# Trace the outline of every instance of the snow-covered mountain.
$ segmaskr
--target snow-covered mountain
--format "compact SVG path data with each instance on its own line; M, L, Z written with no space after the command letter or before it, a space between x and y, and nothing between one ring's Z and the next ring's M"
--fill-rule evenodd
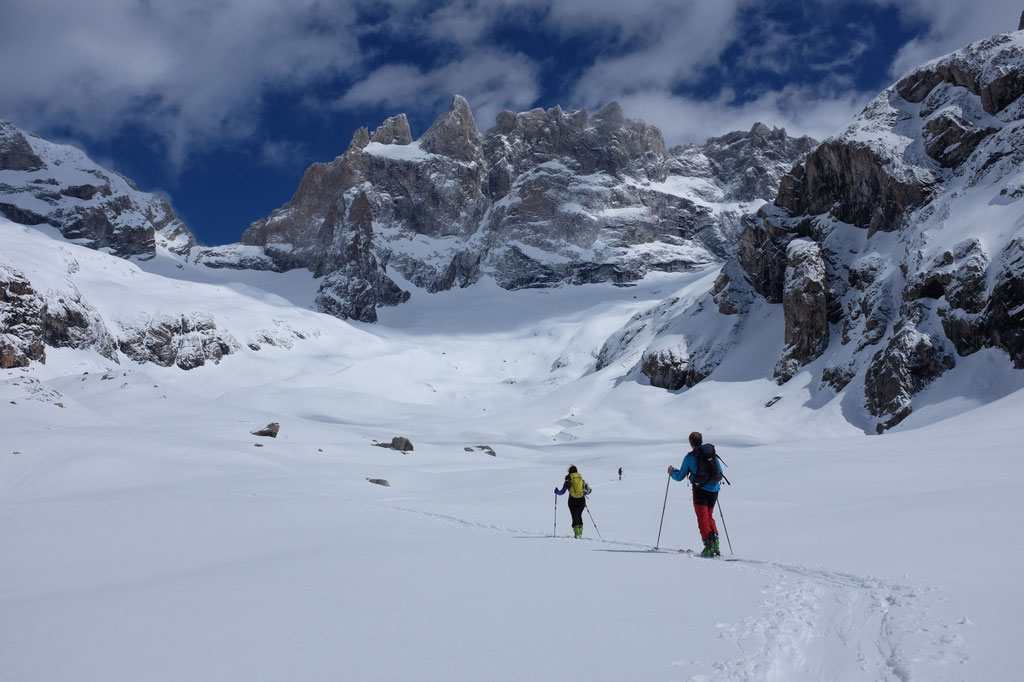
M433 293L490 281L507 290L593 282L631 283L655 272L711 272L704 288L691 286L636 314L594 349L591 368L676 391L708 379L773 379L781 386L802 386L810 405L839 404L847 421L867 430L891 428L914 410L914 397L965 357L991 349L1007 367L1024 367L1024 258L1022 254L1024 33L995 36L919 67L877 97L843 133L820 144L759 125L696 145L666 149L659 131L609 105L596 114L556 109L500 114L495 127L480 135L466 101L459 99L415 142L404 114L389 119L375 131L358 130L344 155L309 169L292 201L246 231L240 244L201 249L160 198L138 192L127 180L98 168L79 152L3 127L2 208L20 222L56 225L67 240L136 259L149 271L184 281L279 291L284 277L300 286L284 298L341 318L375 321L380 307L407 301L412 290ZM0 266L3 366L20 366L45 357L45 348L88 348L113 361L124 359L190 368L260 345L255 328L233 334L198 302L159 311L100 310L75 284L78 257L67 256L57 273L8 257ZM88 240L83 225L102 226Z
M910 415L914 396L965 357L991 347L1007 355L1004 366L1024 369L1024 97L1024 31L986 39L917 68L873 100L844 132L817 147L783 179L776 200L745 219L737 253L729 257L710 292L695 298L674 298L637 317L607 341L597 366L624 361L659 386L677 390L711 376L730 354L774 348L773 374L781 385L798 377L819 405L839 396L851 416L865 406L882 431ZM766 318L778 315L768 334L749 332Z
M287 299L270 291L313 290L310 274L235 272L224 278L219 272L185 262L165 250L154 259L126 259L64 240L57 229L21 226L0 217L3 247L0 251L0 370L47 362L47 350L68 349L93 352L106 363L133 362L188 370L219 361L225 356L246 348L254 351L273 346L287 347L317 331L308 318L324 317L307 310L312 293Z
M373 322L379 306L396 305L410 296L389 276L394 273L430 293L465 286L490 276L505 289L608 281L630 283L653 271L689 271L723 259L733 251L741 215L773 197L780 178L815 145L809 137L791 138L784 131L757 124L750 130L713 139L704 145L667 149L659 129L627 118L615 102L591 116L585 110L539 109L521 113L503 112L492 129L480 134L467 101L459 96L419 139L414 141L405 114L390 118L374 131L357 130L347 151L332 162L312 165L289 203L245 231L240 244L198 251L197 260L215 267L307 268L323 279L317 301L319 309L340 317Z
M477 680L533 680L563 675L568 655L578 675L594 680L1012 680L1019 677L1022 547L1014 542L1024 510L1019 434L1024 378L1020 365L1022 260L1021 33L997 37L921 67L872 103L843 134L823 143L787 174L775 204L739 221L739 213L774 174L741 176L747 157L773 169L801 144L760 126L700 145L650 154L651 129L624 122L614 149L568 159L547 127L548 152L519 140L517 127L563 120L558 110L514 115L494 138L509 173L483 177L478 197L444 174L476 178L481 168L454 115L415 144L396 117L344 161L311 168L295 201L263 225L279 241L176 253L153 227L153 252L132 254L66 235L47 220L28 226L0 217L0 547L0 680ZM717 445L731 478L717 505L730 563L691 556L699 542L688 491L666 479L666 465L679 465L694 428ZM536 284L586 280L577 260L552 261L579 236L563 213L600 222L602 239L620 239L611 266L635 282L546 287ZM283 241L284 228L322 210L314 197L357 170L359 189L318 242ZM573 463L592 485L582 542L562 538L568 522L563 499L551 494ZM628 232L651 225L654 245L695 257L681 272L663 272ZM378 325L314 311L317 296L348 305L366 290ZM438 200L409 207L358 172L386 182L389 167L397 184L422 182ZM677 246L657 230L670 214L714 225ZM378 207L435 220L433 238L381 219ZM888 372L905 391L899 410L876 415ZM442 231L476 210L493 239ZM53 223L69 211L20 190L7 193L18 218L28 201L51 207ZM434 255L455 273L449 290L428 293ZM523 269L501 269L489 249L514 249L530 260ZM410 300L377 309L374 286ZM635 210L636 223L609 213L613 199ZM374 447L397 436L412 440L412 451ZM322 275L295 265L324 257ZM3 164L26 165L18 143Z
M186 255L195 244L194 236L177 217L167 200L158 195L140 191L132 181L93 162L80 150L72 146L55 144L22 131L11 123L0 121L0 214L14 222L27 225L48 225L58 228L66 239L125 258L153 258L158 247L179 255Z

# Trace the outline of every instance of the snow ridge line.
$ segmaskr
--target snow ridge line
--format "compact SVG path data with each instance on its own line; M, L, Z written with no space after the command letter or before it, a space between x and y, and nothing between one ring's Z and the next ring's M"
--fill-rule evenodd
M960 630L970 623L965 619L958 623L943 622L944 617L935 613L936 597L927 598L936 588L895 583L873 576L862 576L848 572L740 557L735 563L763 575L767 580L760 612L723 628L722 637L735 642L740 656L704 664L711 673L702 680L786 679L871 679L907 682L920 676L937 679L936 670L958 665L969 658L969 649ZM372 504L383 509L414 514L457 526L486 530L512 536L544 538L551 534L400 506ZM637 551L679 552L673 548L653 549L649 544L602 538L583 538L587 542L622 547Z

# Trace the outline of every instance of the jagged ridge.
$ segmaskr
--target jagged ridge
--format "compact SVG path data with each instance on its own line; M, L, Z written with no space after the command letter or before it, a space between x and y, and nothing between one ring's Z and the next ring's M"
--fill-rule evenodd
M558 107L498 115L495 126L481 135L467 101L459 96L420 139L414 142L405 115L390 118L371 134L366 128L356 131L346 152L330 162L309 167L293 199L266 219L253 224L242 237L242 245L262 252L243 251L236 245L199 251L197 260L212 266L254 266L283 270L305 266L324 279L318 301L320 309L338 316L374 322L378 305L395 305L408 297L387 274L394 271L413 284L432 292L469 285L488 275L506 289L602 281L629 283L652 271L683 271L723 259L733 250L741 214L772 197L779 178L815 144L809 138L791 138L783 131L758 124L748 133L735 133L709 141L707 145L666 149L660 130L627 118L614 102L592 116L584 110L567 112Z

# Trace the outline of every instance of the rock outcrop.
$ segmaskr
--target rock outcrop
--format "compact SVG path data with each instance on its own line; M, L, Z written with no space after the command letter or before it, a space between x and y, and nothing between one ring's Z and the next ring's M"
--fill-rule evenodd
M854 345L852 359L825 364L823 383L841 390L859 371L864 373L865 407L880 420L879 431L893 426L912 412L912 396L955 365L955 358L988 347L1003 348L1020 367L1020 312L1002 319L1002 312L1018 310L1001 302L995 282L1002 283L1009 299L1020 289L1020 268L1013 256L1022 229L993 208L989 216L994 225L965 225L980 237L962 238L965 216L957 215L958 207L1014 203L1006 180L1019 176L1024 156L1024 39L1017 33L984 40L913 71L870 103L845 133L823 144L782 180L775 206L746 221L738 257L751 284L767 301L778 302L780 278L807 259L795 257L793 246L811 240L823 256L813 269L824 274L824 281L812 284L814 294L799 306L805 317L813 309L815 343L805 339L791 346L791 307L786 307L786 348L777 376L784 381L826 351L829 323L840 326L839 343ZM897 242L875 236L877 232L897 232ZM994 246L1002 255L997 259L990 254Z
M13 268L0 264L0 370L26 366L33 361L45 362L45 352L43 316L45 309L44 300L34 289L22 273Z
M135 362L156 364L164 367L175 366L187 370L202 366L209 362L217 363L225 356L240 349L240 343L230 334L219 330L211 315L204 313L194 313L185 315L169 315L145 316L119 321L122 329L118 343L118 349Z
M799 239L790 242L787 248L785 279L782 301L785 325L784 334L785 349L775 373L781 384L793 377L798 369L820 356L829 344L829 326L827 316L826 268L819 245L813 241Z
M98 166L75 147L54 144L23 132L11 123L0 121L0 214L14 222L27 225L50 225L60 230L64 237L120 257L153 258L158 247L180 256L186 255L195 244L194 236L176 216L169 203L158 195L142 192L127 178Z
M734 333L752 317L763 319L779 305L781 351L773 374L782 384L807 371L819 391L859 391L865 429L884 431L912 414L914 396L957 365L957 358L991 347L1003 350L1014 368L1024 368L1024 228L1021 218L1024 185L1024 34L1012 33L982 41L917 68L872 101L843 133L816 147L781 179L776 200L743 219L737 247L702 300L664 303L629 323L606 342L597 366L636 358L636 369L655 385L676 389L710 374L729 353L742 354L750 340ZM708 328L717 329L719 352L695 355L695 349L707 348ZM694 357L701 357L701 372L693 373Z

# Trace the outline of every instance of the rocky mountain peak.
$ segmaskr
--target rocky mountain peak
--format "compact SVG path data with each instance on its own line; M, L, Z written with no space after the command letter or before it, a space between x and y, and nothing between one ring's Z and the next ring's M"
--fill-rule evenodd
M79 240L94 249L104 249L120 257L154 258L158 246L178 255L185 255L195 243L193 235L177 217L168 202L158 195L139 191L132 181L91 161L82 151L70 146L53 144L33 135L26 134L11 123L0 121L0 213L14 222L26 225L48 225L58 228L66 238Z
M691 173L702 172L710 173L722 187L726 188L729 197L737 201L753 201L759 198L775 199L780 179L792 169L791 160L801 160L819 143L810 137L790 137L784 128L770 127L760 122L754 124L749 131L735 131L719 137L709 138L704 145L690 145L671 149L672 165Z
M483 154L479 132L471 109L466 99L460 95L455 95L447 111L440 115L420 139L420 146L424 151L472 163L482 163Z
M389 144L406 145L411 144L412 138L409 124L406 115L403 113L386 119L369 137L370 141L382 144Z
M598 125L602 125L609 128L616 127L621 127L626 121L626 117L620 105L617 101L611 101L599 110L594 116L595 121Z
M366 127L360 127L352 135L348 149L348 151L359 150L364 149L369 144L371 140L369 132Z
M730 253L739 224L740 202L770 200L780 177L805 151L780 129L769 130L757 152L744 156L752 134L735 133L745 141L726 152L754 178L739 196L730 178L723 181L727 163L702 162L673 168L686 178L670 179L670 156L658 128L626 117L617 102L608 104L592 118L585 110L541 109L497 114L495 126L480 135L467 100L457 96L418 141L412 141L405 115L392 116L371 134L364 128L357 131L347 151L329 163L314 164L308 170L292 200L244 232L243 245L262 247L263 264L249 255L245 265L285 270L304 266L323 279L317 305L334 315L372 321L375 306L397 304L409 297L386 273L396 272L415 285L432 292L471 284L488 275L505 288L548 286L565 282L632 281L653 270L676 271L705 265ZM196 260L221 267L242 267L232 246L201 250ZM720 201L732 202L718 211Z
M1024 11L1022 11L1022 12L1019 24L1017 30L1024 30Z

